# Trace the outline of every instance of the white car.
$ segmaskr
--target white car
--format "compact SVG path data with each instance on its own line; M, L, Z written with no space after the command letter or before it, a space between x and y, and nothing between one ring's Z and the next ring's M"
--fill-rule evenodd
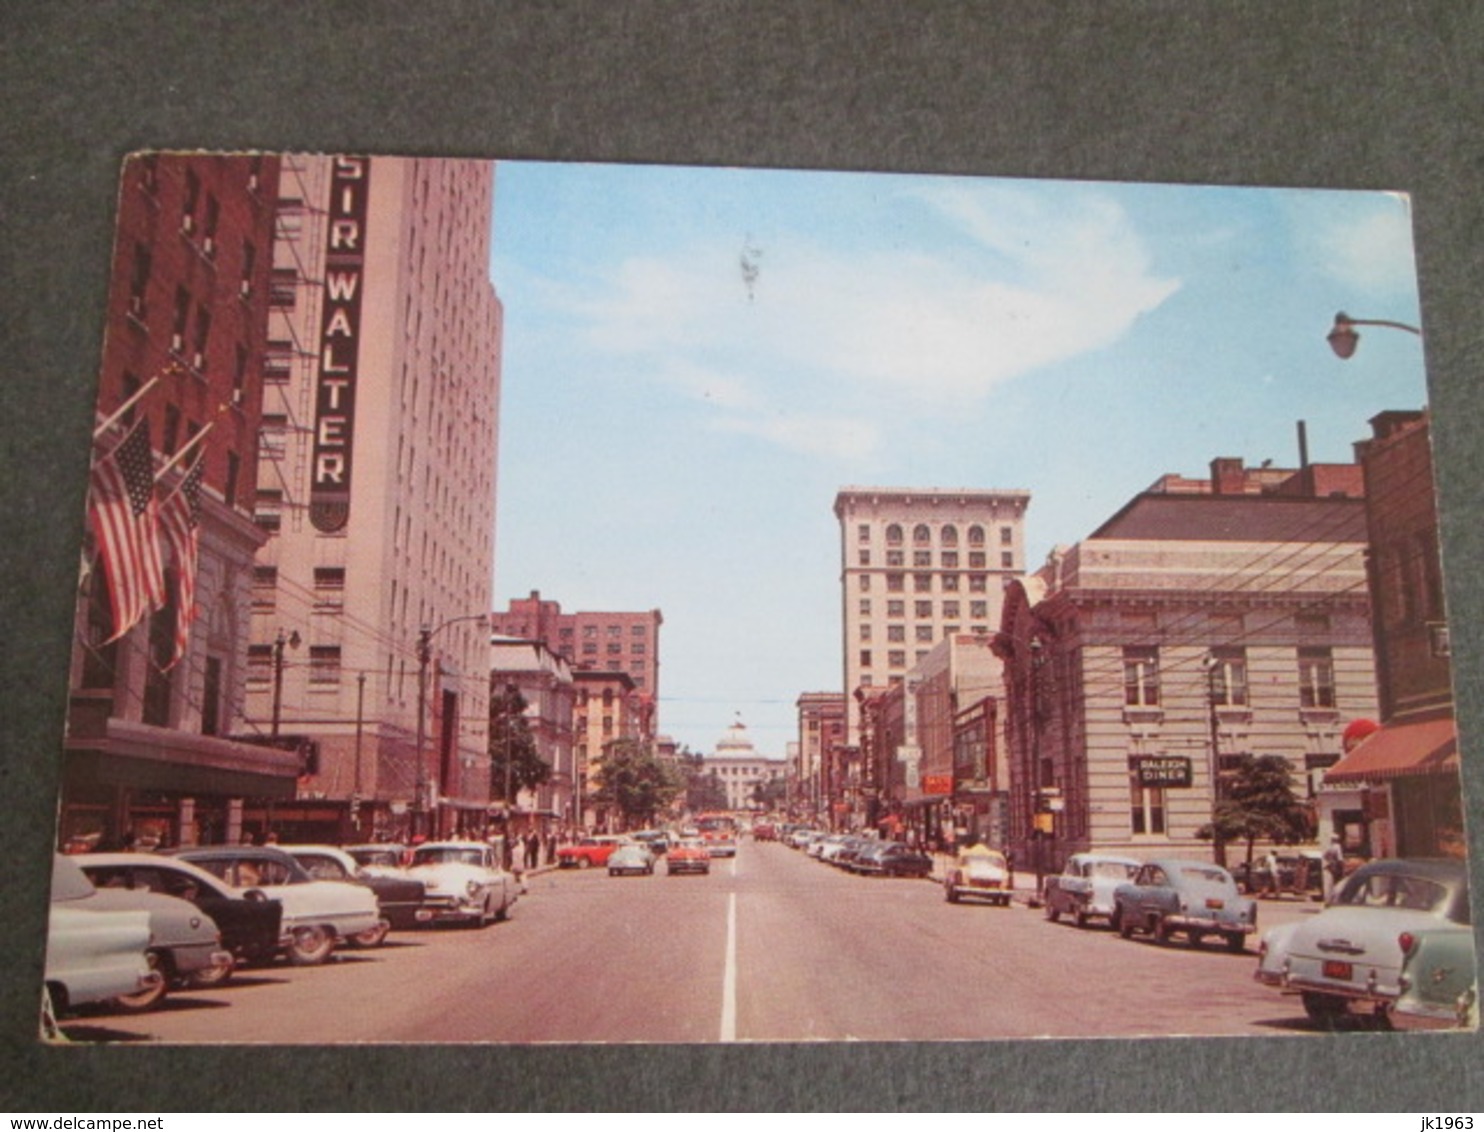
M54 860L44 977L47 1001L44 1014L127 996L149 995L164 983L164 975L150 964L146 954L151 937L149 912L106 910L97 905L95 888L74 862L59 854Z
M213 846L178 849L172 855L201 867L238 890L258 892L281 903L285 951L291 964L302 966L317 965L327 960L339 942L379 930L382 919L375 894L368 887L313 879L291 855L269 846Z
M1350 1012L1368 1012L1385 1024L1404 989L1403 964L1420 937L1436 929L1470 925L1468 878L1463 861L1387 859L1366 863L1343 882L1329 905L1317 915L1277 927L1263 937L1256 980L1301 997L1305 1011L1315 1021L1323 1024Z
M424 843L414 849L408 872L410 876L423 882L426 889L423 910L432 922L472 922L482 926L493 920L502 921L508 918L517 894L515 881L502 867L499 855L495 848L483 842L448 841Z

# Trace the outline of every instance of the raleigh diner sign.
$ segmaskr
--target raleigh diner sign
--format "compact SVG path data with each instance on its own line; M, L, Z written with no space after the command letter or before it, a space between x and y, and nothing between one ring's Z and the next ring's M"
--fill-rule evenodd
M320 365L316 391L316 406L309 513L314 528L328 534L344 529L349 517L355 396L370 163L367 158L336 158L332 166L327 235L327 249L319 349Z

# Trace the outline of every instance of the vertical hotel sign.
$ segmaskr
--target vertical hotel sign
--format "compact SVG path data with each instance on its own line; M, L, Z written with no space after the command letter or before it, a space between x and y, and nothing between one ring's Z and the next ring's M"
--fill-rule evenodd
M345 528L349 516L353 442L370 163L367 158L337 157L332 162L321 319L309 515L315 529L328 534Z

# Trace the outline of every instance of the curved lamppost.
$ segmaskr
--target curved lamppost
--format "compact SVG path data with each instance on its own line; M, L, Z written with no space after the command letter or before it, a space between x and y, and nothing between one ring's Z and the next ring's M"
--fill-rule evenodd
M1337 357L1346 361L1354 355L1360 336L1355 326L1378 326L1405 331L1421 337L1422 333L1420 328L1403 322L1380 319L1354 319L1342 311L1337 314L1332 328L1327 336L1327 340Z
M427 672L431 656L431 639L444 629L457 623L479 620L489 621L491 615L486 613L452 617L433 627L423 626L419 632L416 645L418 662L418 694L416 720L416 780L415 813L419 819L417 825L423 825L430 810L429 786L423 750L425 738L425 716ZM427 832L416 828L413 832Z

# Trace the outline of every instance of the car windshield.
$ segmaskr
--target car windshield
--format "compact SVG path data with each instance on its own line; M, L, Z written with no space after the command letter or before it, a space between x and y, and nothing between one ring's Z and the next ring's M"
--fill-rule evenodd
M1444 885L1429 879L1401 874L1373 874L1353 877L1341 891L1336 900L1338 904L1367 907L1391 907L1417 911L1437 912L1444 909L1449 891Z
M413 866L441 864L464 864L478 867L483 864L483 854L479 848L429 848L416 850L413 859Z
M1179 869L1179 875L1184 879L1198 883L1205 884L1221 885L1227 882L1227 874L1219 868L1205 868L1197 866L1186 866Z
M401 856L396 850L356 850L351 854L357 861L364 865L382 867L397 867Z
M1113 861L1102 861L1092 863L1089 868L1089 876L1123 880L1132 877L1137 870L1137 866Z
M1004 859L1000 856L977 855L964 858L965 868L970 875L992 875L1003 871L1005 867Z
M299 883L307 879L302 873L298 873L293 866L277 860L254 858L240 859L222 857L202 859L192 862L236 888L253 888L265 885L282 885Z

